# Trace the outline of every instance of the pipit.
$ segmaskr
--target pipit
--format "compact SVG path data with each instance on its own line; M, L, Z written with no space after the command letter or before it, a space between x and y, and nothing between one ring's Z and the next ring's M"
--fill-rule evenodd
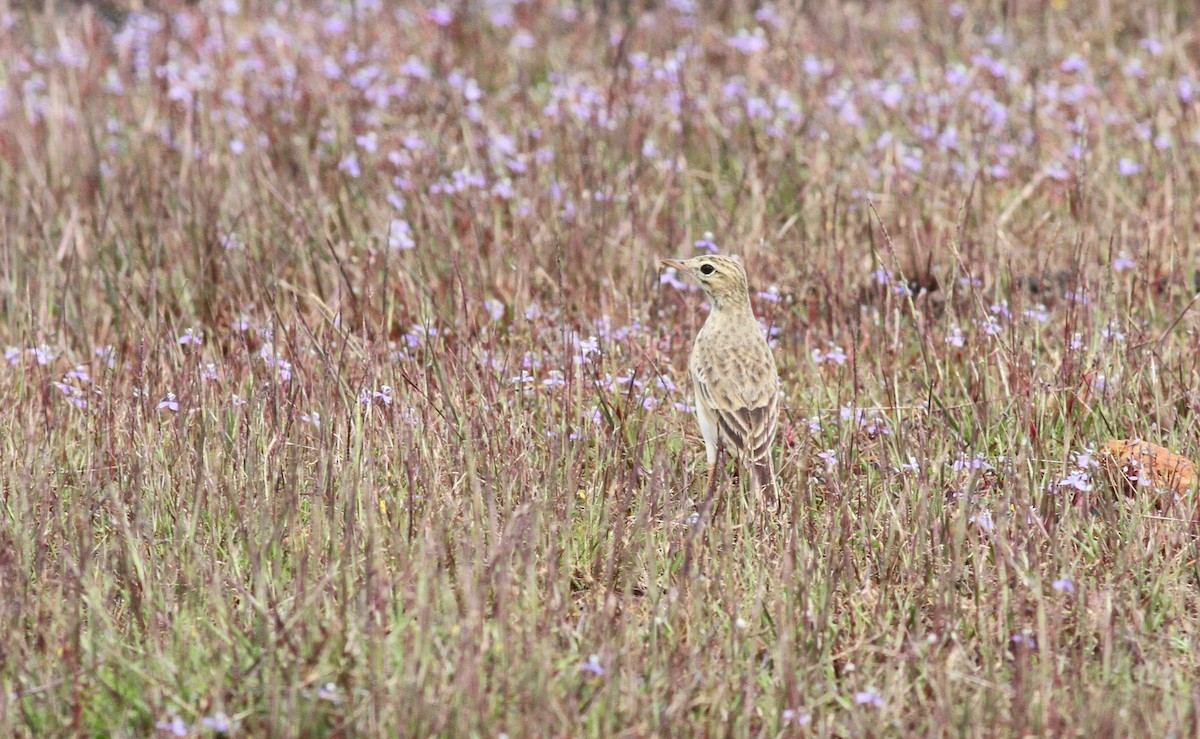
M693 386L696 412L706 449L708 472L706 494L710 501L715 491L719 452L723 448L733 452L750 471L753 487L772 501L776 500L772 448L778 416L778 377L773 356L753 313L749 299L746 273L739 262L726 256L706 255L684 260L664 260L663 264L690 276L697 281L710 301L712 309L696 338L689 360L689 372Z

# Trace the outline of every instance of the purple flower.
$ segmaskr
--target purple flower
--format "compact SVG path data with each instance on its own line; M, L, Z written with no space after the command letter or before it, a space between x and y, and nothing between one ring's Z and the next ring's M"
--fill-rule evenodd
M1023 311L1023 315L1040 323L1047 323L1051 315L1040 305L1034 308Z
M202 334L198 333L192 328L188 328L182 335L178 337L178 343L181 345L193 344L197 346L203 345L203 338Z
M954 471L975 470L992 470L993 466L980 456L977 455L969 459L962 455L950 466Z
M1059 489L1064 488L1071 488L1083 493L1090 492L1093 488L1090 478L1087 472L1083 470L1077 470L1057 482L1055 487Z
M874 691L869 690L856 692L854 698L857 705L869 705L881 710L885 704L883 698Z
M401 219L392 219L389 225L388 234L388 244L391 249L398 250L409 250L415 248L415 242L412 237L410 224L405 220Z
M834 450L829 449L817 454L817 457L823 460L828 468L831 469L838 465L838 459Z
M356 179L361 176L361 171L356 152L350 152L338 163L338 170L343 172Z
M781 719L784 725L794 723L799 726L807 726L811 724L812 718L811 714L807 710L800 708L795 709L785 709L781 715Z
M1037 646L1036 639L1027 631L1013 635L1011 638L1012 644L1024 647L1030 650L1036 650Z
M211 729L219 733L231 733L233 725L227 715L222 712L218 712L214 715L202 718L201 723L205 728Z
M156 723L155 727L161 731L164 731L173 736L180 737L186 737L189 732L189 727L180 717L176 716L169 721L161 721Z
M319 413L314 411L315 412L305 413L301 415L301 421L312 425L315 427L319 427L321 422L321 418Z
M1160 56L1163 50L1163 46L1161 42L1152 38L1144 38L1139 41L1138 46L1144 49L1152 56Z
M433 7L427 11L426 16L429 20L439 26L444 27L450 24L454 19L454 15L453 11L443 5Z
M484 307L493 322L498 322L503 318L505 310L504 304L498 300L488 298L483 301Z
M387 405L392 405L392 386L384 384L380 388L380 390L374 392L373 397Z
M1136 261L1131 260L1127 252L1122 251L1117 257L1113 259L1112 268L1114 272L1119 272L1134 269L1138 266Z
M1085 60L1076 53L1073 53L1060 64L1060 69L1065 72L1081 72L1087 70L1088 66Z
M584 662L580 666L581 670L589 674L596 676L603 676L605 673L604 667L600 664L598 655L593 654Z
M1140 173L1143 169L1141 164L1136 161L1129 158L1121 158L1118 163L1118 171L1120 175L1128 177Z
M813 349L812 354L813 361L818 364L825 363L840 365L844 365L848 359L846 353L838 346L834 345L830 345L829 349L823 353L819 350Z
M1046 176L1056 181L1066 181L1070 176L1070 172L1061 164L1055 163L1046 167L1045 172Z
M986 511L981 511L981 512L968 518L968 522L976 524L981 529L986 532L991 532L994 528L994 524L990 513Z
M718 246L714 241L712 232L705 232L702 238L694 242L694 248L706 251L710 253L714 253L718 251Z
M1069 594L1073 594L1077 591L1075 585L1069 576L1065 576L1052 582L1051 586L1054 590Z
M749 55L764 51L769 46L762 28L756 28L753 34L744 29L739 30L735 35L727 39L726 43L731 47L744 54Z
M959 348L963 348L965 344L965 338L960 329L956 324L952 329L951 333L945 337L944 342L954 347Z
M168 392L166 397L158 404L157 408L160 410L164 409L176 412L179 410L180 406L176 399L176 395L172 392Z

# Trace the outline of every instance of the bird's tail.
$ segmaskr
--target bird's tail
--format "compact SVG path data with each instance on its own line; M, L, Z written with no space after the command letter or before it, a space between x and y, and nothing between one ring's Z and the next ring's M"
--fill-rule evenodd
M769 453L751 461L751 471L754 488L763 495L769 504L777 504L778 496L773 461Z

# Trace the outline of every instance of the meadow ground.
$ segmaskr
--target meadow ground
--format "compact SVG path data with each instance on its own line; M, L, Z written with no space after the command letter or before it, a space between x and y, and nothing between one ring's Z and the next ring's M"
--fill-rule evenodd
M1200 184L1200 14L1190 2L879 2L579 4L543 2L416 3L207 0L124 14L117 1L43 11L38 1L0 11L0 579L0 733L5 735L556 736L737 735L1194 735L1200 722L1197 531L1191 494L1176 502L1149 488L1120 496L1096 466L1096 450L1108 439L1139 437L1197 456L1197 197ZM781 369L783 411L777 449L785 510L765 516L733 480L713 521L697 519L705 460L686 390L686 354L704 315L701 298L657 261L714 249L741 255Z

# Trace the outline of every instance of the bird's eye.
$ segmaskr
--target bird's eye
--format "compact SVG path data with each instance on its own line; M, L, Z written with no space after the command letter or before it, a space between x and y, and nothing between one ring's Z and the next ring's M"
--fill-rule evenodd
M704 264L700 269L701 273L705 275L709 275L713 273L716 269L710 264Z

